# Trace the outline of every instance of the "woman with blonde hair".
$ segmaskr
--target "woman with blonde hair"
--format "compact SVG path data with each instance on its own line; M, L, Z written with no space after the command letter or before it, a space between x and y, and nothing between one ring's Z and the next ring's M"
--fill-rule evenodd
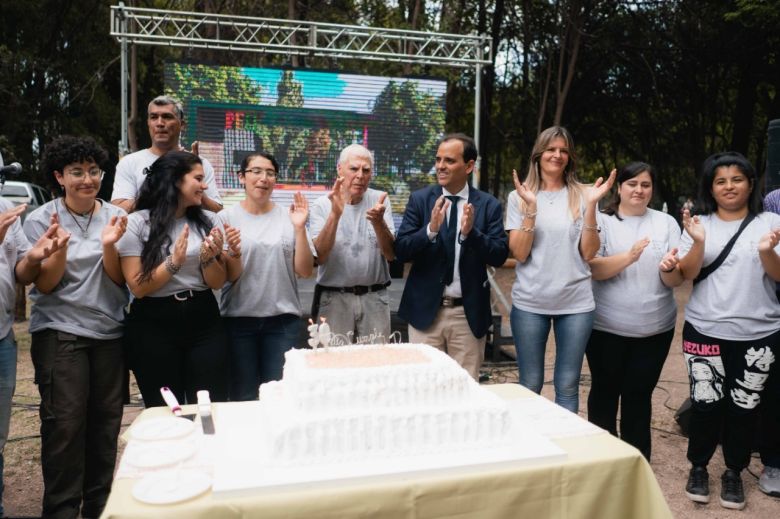
M506 229L509 233L509 248L516 261L516 278L512 292L513 307L510 315L521 385L539 393L543 385L545 348L551 325L554 329L556 340L556 357L554 374L555 402L573 412L577 412L579 401L579 380L586 344L592 328L594 305L588 261L594 257L600 246L596 216L596 204L611 188L615 175L614 170L606 182L600 177L592 187L579 183L576 174L576 158L570 133L563 127L555 126L545 130L538 136L532 151L528 172L523 183L519 181L516 170L513 174L516 190L509 194Z

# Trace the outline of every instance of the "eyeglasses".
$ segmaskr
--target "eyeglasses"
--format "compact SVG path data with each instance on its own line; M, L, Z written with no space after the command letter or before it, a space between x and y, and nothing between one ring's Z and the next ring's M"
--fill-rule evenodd
M77 180L83 180L87 174L91 180L101 180L104 178L105 172L97 168L86 171L79 169L73 169L66 172L67 173Z
M271 169L257 168L251 168L243 171L244 175L250 174L256 176L263 176L263 175L267 178L276 178L277 174L275 170Z

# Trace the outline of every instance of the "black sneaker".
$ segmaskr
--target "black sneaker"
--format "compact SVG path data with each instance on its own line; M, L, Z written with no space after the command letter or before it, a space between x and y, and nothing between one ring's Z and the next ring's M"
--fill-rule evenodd
M695 466L691 468L685 491L688 498L695 502L702 503L709 503L709 484L708 473L706 467Z
M745 506L745 499L742 480L739 472L728 468L723 474L721 478L722 483L720 503L724 508L742 510Z

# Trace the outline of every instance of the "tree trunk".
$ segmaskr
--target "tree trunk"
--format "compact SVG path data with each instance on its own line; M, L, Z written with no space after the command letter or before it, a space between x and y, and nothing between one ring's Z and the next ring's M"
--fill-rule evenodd
M490 169L489 164L495 153L493 149L498 150L502 148L492 146L495 132L493 126L493 100L495 89L495 62L501 35L501 29L505 13L505 0L496 0L491 29L491 43L493 51L493 63L485 68L484 97L481 126L483 147L487 148L483 152L482 174L480 178L480 189L489 190L489 181L492 177L492 192L497 195L500 185L500 170Z
M418 30L419 26L420 14L424 7L424 0L415 0L411 15L410 30ZM407 76L411 74L412 68L412 63L405 63L403 66L403 74ZM415 52L415 44L409 41L407 51L409 55L413 55Z
M558 71L556 99L556 109L554 119L554 125L561 125L566 99L570 91L571 86L576 70L576 65L581 42L581 11L579 2L573 1L570 6L565 34L561 42L560 57ZM566 70L565 77L563 77L563 70L565 61L566 63ZM567 49L569 57L567 63L566 60Z
M734 122L731 143L731 149L739 152L746 156L748 155L751 132L754 125L754 110L757 100L758 82L754 73L755 68L753 62L745 63L741 70L733 118Z

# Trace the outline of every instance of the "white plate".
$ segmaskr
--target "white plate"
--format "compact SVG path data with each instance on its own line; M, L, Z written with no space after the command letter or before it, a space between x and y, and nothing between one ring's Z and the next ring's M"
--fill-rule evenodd
M195 427L193 422L187 419L178 417L164 417L144 421L134 426L131 431L133 438L146 441L153 440L169 440L183 437L191 433Z
M146 442L132 442L127 448L124 454L125 460L130 464L139 468L159 468L172 465L190 458L195 452L196 447L193 441L180 440L180 441Z
M173 469L150 473L139 480L133 487L132 494L135 499L147 504L171 504L181 502L199 496L208 490L212 484L211 477L205 472L187 469Z

